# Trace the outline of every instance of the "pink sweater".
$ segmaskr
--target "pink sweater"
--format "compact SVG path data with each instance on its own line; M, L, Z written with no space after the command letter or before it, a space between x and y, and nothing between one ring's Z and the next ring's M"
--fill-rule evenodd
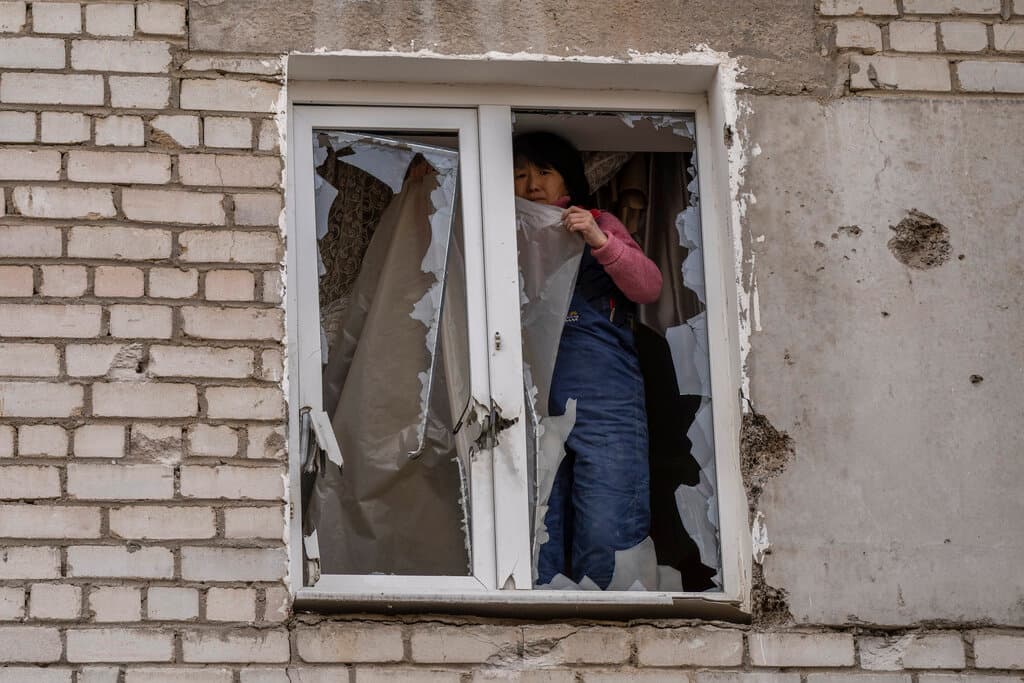
M632 301L639 304L651 303L658 299L662 285L662 276L656 264L647 257L622 223L612 214L605 211L591 210L598 226L607 237L607 241L602 247L592 250L592 254L605 270L619 289ZM568 197L558 203L568 207Z

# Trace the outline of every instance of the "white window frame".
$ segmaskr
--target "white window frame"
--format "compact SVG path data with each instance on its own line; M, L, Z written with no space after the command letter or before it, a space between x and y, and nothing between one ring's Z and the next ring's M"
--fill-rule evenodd
M510 60L505 70L491 61L477 72L463 60L333 55L291 57L287 93L287 311L290 425L296 425L303 405L320 406L319 345L316 270L304 267L298 254L315 254L315 235L307 226L313 225L311 202L296 202L300 173L312 174L311 129L336 127L459 130L467 281L483 284L484 297L469 297L473 397L484 405L493 398L505 417L521 417L514 427L502 433L497 447L476 456L472 497L473 577L325 576L315 587L303 586L297 427L289 430L291 523L289 539L291 589L298 605L321 609L392 609L487 613L664 614L742 619L749 606L751 549L746 500L739 469L740 383L736 278L728 180L728 154L722 134L726 119L723 85L709 65L633 65L633 74L615 73L614 83L655 82L651 90L610 90L578 86L609 82L609 64L560 63L539 65L551 79L564 79L564 87L522 86L524 62ZM528 491L519 311L515 243L511 157L511 112L518 108L562 110L686 113L695 117L705 269L723 590L698 593L533 590L529 524L520 514ZM682 93L670 90L676 82L704 92ZM478 172L479 193L475 196L467 180ZM341 74L353 80L318 80Z

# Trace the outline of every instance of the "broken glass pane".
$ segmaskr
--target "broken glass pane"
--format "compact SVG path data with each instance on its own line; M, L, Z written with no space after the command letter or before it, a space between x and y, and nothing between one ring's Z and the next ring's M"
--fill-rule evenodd
M313 136L316 225L320 271L324 405L344 460L344 468L321 468L306 502L305 527L307 554L319 553L321 574L466 575L470 572L468 486L469 445L465 435L452 433L470 395L464 271L456 190L459 157L457 136L418 134L414 136L316 129Z
M573 565L572 554L581 550L576 540L566 544L564 569L536 587L546 589L579 589L697 591L721 589L719 534L709 360L694 123L692 115L515 112L515 134L544 131L560 134L581 151L593 208L609 211L622 222L663 275L663 288L656 302L635 306L634 340L644 385L650 487L641 494L650 498L650 534L632 546L615 548L612 577L592 577ZM576 320L578 311L570 310L583 243L560 225L560 209L517 199L526 395L530 424L534 572L537 580L539 551L550 540L546 522L559 467L578 469L577 461L565 445L589 397L577 396L548 413L552 376L564 324ZM603 382L600 362L595 362L594 391L600 391ZM586 497L586 490L573 483L572 496Z

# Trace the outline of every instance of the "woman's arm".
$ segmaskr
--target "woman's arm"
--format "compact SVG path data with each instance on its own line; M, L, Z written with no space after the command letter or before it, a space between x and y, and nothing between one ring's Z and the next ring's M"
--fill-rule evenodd
M595 258L604 268L618 288L632 301L639 304L651 303L658 299L662 285L662 275L656 264L647 257L622 223L611 213L603 211L596 217L596 223L607 238L606 243L598 248L592 248L592 253Z

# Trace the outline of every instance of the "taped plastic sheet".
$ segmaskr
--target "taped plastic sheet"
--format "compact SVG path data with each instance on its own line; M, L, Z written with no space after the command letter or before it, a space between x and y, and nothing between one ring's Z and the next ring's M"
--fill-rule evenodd
M341 160L352 160L390 184L404 178L374 232L339 327L328 340L329 355L323 376L324 404L345 460L345 469L327 468L314 484L307 510L308 529L317 533L323 574L366 574L467 575L470 569L466 475L470 445L465 434L452 435L452 427L469 401L468 352L464 270L458 240L452 238L458 153L454 151L355 134L332 132L314 136L316 145L326 139L336 149L357 150ZM421 154L431 168L419 173L407 172L415 154Z

